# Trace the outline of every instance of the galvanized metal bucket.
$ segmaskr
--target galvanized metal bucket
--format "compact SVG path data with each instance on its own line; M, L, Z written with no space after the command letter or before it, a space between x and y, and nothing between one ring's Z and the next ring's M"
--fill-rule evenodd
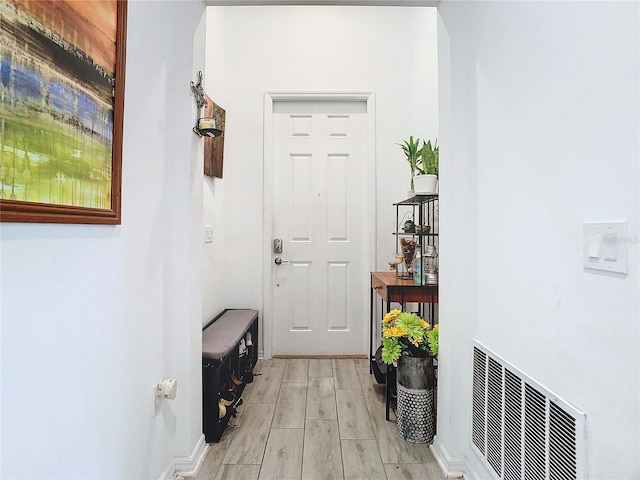
M414 357L401 355L398 360L397 373L397 416L398 434L402 439L411 443L430 443L435 435L436 420L435 415L435 379L433 357Z

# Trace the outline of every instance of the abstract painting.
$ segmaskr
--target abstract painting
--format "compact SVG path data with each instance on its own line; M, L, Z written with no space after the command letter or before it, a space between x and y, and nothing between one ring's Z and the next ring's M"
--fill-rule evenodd
M77 1L71 0L0 0L0 220L12 222L89 223L119 224L121 211L120 199L123 95L126 16L126 1L108 0Z
M223 128L222 134L217 137L204 137L204 172L206 176L222 178L223 168L224 142L224 130L226 118L226 111L217 105L205 94L207 102L204 112L205 117L215 118L220 121Z

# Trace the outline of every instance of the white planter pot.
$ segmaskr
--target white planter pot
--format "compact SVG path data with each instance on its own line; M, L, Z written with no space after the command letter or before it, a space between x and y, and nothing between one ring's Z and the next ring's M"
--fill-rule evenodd
M438 175L416 175L414 178L414 189L417 195L432 194L436 193Z

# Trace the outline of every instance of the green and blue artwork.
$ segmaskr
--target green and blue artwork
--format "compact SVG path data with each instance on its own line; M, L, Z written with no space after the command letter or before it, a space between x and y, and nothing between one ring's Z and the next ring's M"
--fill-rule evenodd
M115 67L115 46L116 2L112 0L95 2L0 0L0 199L105 209L111 206L113 130L113 82Z

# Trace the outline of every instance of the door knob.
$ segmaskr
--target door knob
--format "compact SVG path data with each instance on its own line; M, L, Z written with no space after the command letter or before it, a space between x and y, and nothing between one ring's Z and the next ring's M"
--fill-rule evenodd
M290 262L286 260L282 260L280 257L276 257L274 260L274 262L276 265L280 265L284 263L288 263Z

